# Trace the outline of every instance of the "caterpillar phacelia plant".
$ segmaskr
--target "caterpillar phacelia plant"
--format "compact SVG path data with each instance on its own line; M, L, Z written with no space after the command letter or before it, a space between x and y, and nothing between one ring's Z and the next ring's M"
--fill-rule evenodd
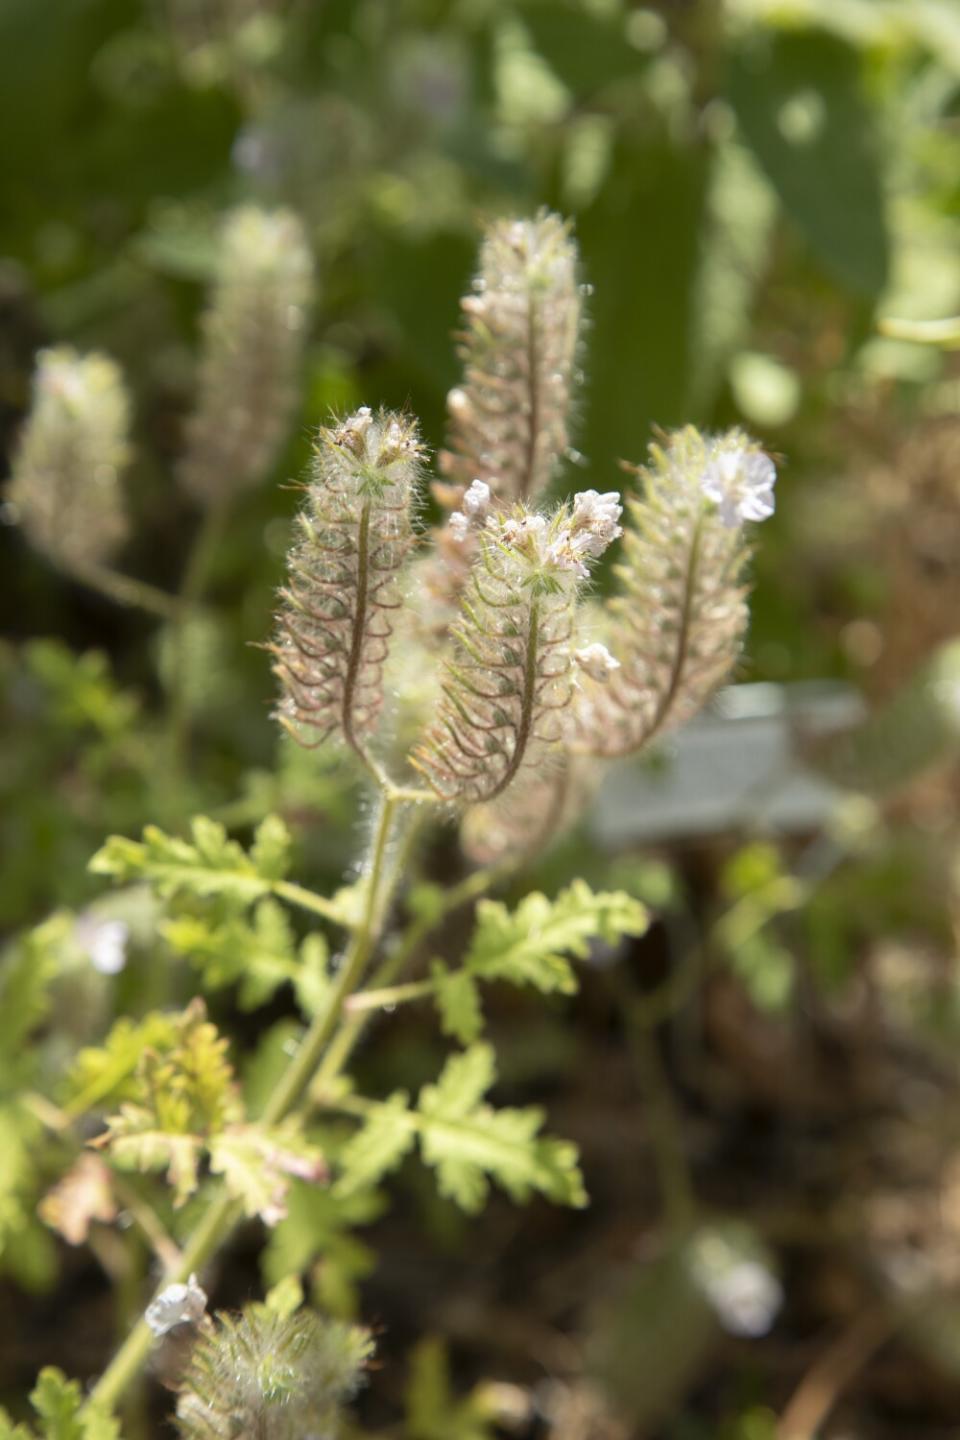
M495 1183L517 1204L536 1194L577 1209L588 1202L575 1145L544 1133L540 1107L495 1106L496 1050L485 1039L481 985L492 980L569 996L578 988L572 960L645 931L648 913L636 897L575 881L552 900L533 891L512 910L485 891L550 844L584 812L609 760L633 756L695 713L737 664L748 620L748 528L773 513L775 465L742 429L711 435L689 427L661 437L621 493L602 477L562 495L580 344L582 294L573 231L557 215L491 225L464 309L463 376L448 398L449 433L431 489L440 511L424 526L429 456L414 416L365 406L319 426L269 641L280 724L298 743L354 759L375 791L368 850L351 883L328 898L290 879L291 838L280 815L266 816L247 850L219 820L195 816L188 837L147 825L140 842L112 836L90 865L136 894L151 890L163 943L201 971L208 992L237 983L240 1008L257 1008L287 985L303 1021L268 1056L248 1094L199 995L181 1012L120 1019L102 1045L81 1051L66 1086L66 1109L43 1100L35 1124L53 1124L60 1145L99 1152L95 1173L78 1161L38 1214L75 1240L129 1208L164 1274L87 1398L62 1377L50 1382L78 1440L116 1434L100 1424L156 1352L179 1353L176 1422L183 1440L332 1438L368 1363L370 1335L305 1304L305 1276L319 1295L320 1246L352 1219L336 1205L367 1196L415 1153L436 1175L439 1194L474 1215ZM178 475L204 512L199 536L217 540L229 502L273 464L291 413L313 272L301 225L292 215L244 208L227 218L204 334L197 398ZM129 404L114 362L61 350L41 354L33 404L15 459L11 497L31 540L59 564L120 598L142 601L180 629L198 593L194 560L176 600L104 567L126 532L118 481L127 456ZM435 1002L442 1034L457 1044L433 1080L377 1098L360 1093L347 1066L370 1015L425 997ZM271 1228L269 1296L235 1314L207 1313L210 1263L242 1220ZM429 819L457 828L471 870L450 887L424 885L408 931L394 933L394 898L420 858L416 843ZM429 957L423 942L456 906L474 902L475 926L461 959ZM330 1228L283 1234L294 1218L294 1188L328 1187ZM169 1189L157 1213L122 1178L128 1170ZM338 951L318 927L301 936L292 914L345 932Z
M447 517L417 542L413 523L423 459L413 420L365 411L322 431L282 599L273 651L282 690L278 718L307 744L338 736L365 758L384 711L387 675L408 728L413 713L418 727L395 785L417 785L459 814L466 853L487 860L531 852L552 840L581 812L600 778L599 761L631 756L694 714L737 663L747 623L747 526L772 514L775 467L759 445L740 429L709 436L689 426L652 444L648 465L634 468L628 494L588 487L553 505L543 498L566 453L581 313L575 246L569 227L552 214L529 221L496 222L483 243L478 277L464 304L463 377L449 398L450 435L439 462L445 479L432 487ZM614 590L602 600L592 594L591 569L614 546Z

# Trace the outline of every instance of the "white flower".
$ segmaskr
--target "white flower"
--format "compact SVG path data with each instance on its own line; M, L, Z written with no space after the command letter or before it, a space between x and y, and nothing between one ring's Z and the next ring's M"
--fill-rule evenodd
M469 532L470 526L467 516L458 510L450 514L447 527L453 539L459 543L465 542Z
M207 1303L207 1295L199 1286L195 1275L191 1275L187 1284L175 1283L167 1286L146 1309L144 1317L148 1326L157 1338L162 1336L181 1323L196 1324L204 1315Z
M739 1235L708 1230L698 1233L690 1253L692 1279L710 1305L724 1329L737 1336L756 1337L769 1333L783 1301L783 1289L762 1256Z
M579 668L594 680L600 683L606 683L611 673L620 668L620 662L600 643L593 643L574 652L574 659Z
M575 519L581 523L592 524L600 522L615 526L622 512L619 492L606 492L602 494L592 489L579 492L575 495L573 511Z
M528 514L520 517L510 516L503 520L494 515L488 518L486 527L501 543L520 549L530 542L538 553L542 548L542 542L546 532L546 521L543 516L536 514Z
M718 505L720 517L724 525L732 529L744 520L761 521L773 514L775 506L773 489L776 478L776 470L773 461L762 451L739 449L715 452L703 471L700 482L703 493Z
M491 494L490 487L480 479L474 479L464 495L463 502L463 509L468 517L480 517L486 514L490 504Z
M770 1331L783 1299L782 1287L776 1278L760 1261L743 1259L724 1271L720 1271L704 1279L704 1291L722 1326L730 1334L753 1338L765 1335Z
M126 949L129 938L129 927L126 922L119 920L101 920L88 913L78 916L73 931L75 941L88 956L93 967L102 974L113 975L123 970L126 963Z
M618 522L622 511L618 492L609 492L603 495L591 490L575 495L572 513L567 515L548 546L544 558L558 569L573 571L580 578L587 578L589 573L585 560L601 556L612 541L623 533Z
M613 540L622 535L622 528L618 523L622 513L619 492L600 493L594 490L587 490L577 494L574 498L572 529L576 538L574 544L581 552L594 556L600 556Z

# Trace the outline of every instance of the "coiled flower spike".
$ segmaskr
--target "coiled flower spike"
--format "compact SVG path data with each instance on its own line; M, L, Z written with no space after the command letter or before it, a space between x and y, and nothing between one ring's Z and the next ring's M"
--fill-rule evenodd
M288 584L281 594L276 640L270 648L283 693L277 717L302 744L317 745L335 733L362 756L364 742L375 731L383 700L383 669L392 632L392 615L400 606L399 574L413 541L410 509L423 458L415 423L398 414L361 409L342 423L321 429L316 444L313 474L307 486L307 504L298 521L299 535L288 556Z
M638 752L656 736L688 720L728 675L737 661L748 619L744 572L749 553L742 522L764 518L773 511L774 464L744 432L736 429L712 440L690 426L672 435L664 446L653 445L642 497L628 501L629 522L623 544L624 561L616 569L620 589L604 605L600 629L616 663L595 675L583 664L575 711L577 747L598 757L613 758Z
M309 1436L324 1437L338 1433L342 1407L358 1388L373 1347L368 1332L303 1310L285 1317L263 1304L253 1304L236 1316L221 1313L200 1335L179 1389L176 1426L183 1440L303 1440Z
M184 488L203 505L215 504L239 489L255 484L267 472L286 436L296 394L295 382L306 331L306 313L312 294L312 261L300 219L287 209L268 213L252 205L232 211L224 221L214 292L203 322L204 344L200 365L196 407L186 426L186 448L178 471Z
M549 520L518 505L511 513L490 515L478 535L478 550L462 600L459 619L453 627L454 651L444 664L443 695L436 718L410 760L442 798L470 803L493 801L505 791L524 766L560 744L564 714L573 699L573 643L576 606L589 559L598 557L620 532L618 496L587 492L577 496L572 509L562 505Z
M15 457L9 496L32 543L65 570L79 573L111 556L128 532L119 477L128 458L129 403L119 366L99 352L82 356L67 346L39 352L32 405Z
M465 365L462 384L449 393L450 447L441 457L441 469L455 484L452 495L438 497L455 503L463 488L479 478L504 505L520 500L531 504L547 486L568 444L568 422L582 302L576 278L577 251L566 222L544 211L533 221L498 221L489 228L482 246L479 271L472 293L461 302L466 322L460 352Z

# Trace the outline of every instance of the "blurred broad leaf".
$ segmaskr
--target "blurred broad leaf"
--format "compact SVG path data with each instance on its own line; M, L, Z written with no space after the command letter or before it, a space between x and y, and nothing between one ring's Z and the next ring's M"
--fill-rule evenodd
M730 54L728 92L742 135L772 183L784 209L819 259L839 283L856 295L872 299L883 289L889 271L889 243L877 141L871 114L862 96L861 58L855 49L838 37L819 30L781 32L752 30L743 35Z
M699 259L699 240L709 168L706 148L676 143L666 135L624 131L614 147L606 181L577 224L586 277L596 288L587 308L592 321L588 361L592 379L582 446L591 463L590 482L602 489L614 481L616 461L641 459L653 423L672 427L690 418L688 405L695 351L693 320Z
M628 40L625 27L625 17L615 9L609 13L592 13L578 4L564 3L560 0L528 0L520 7L520 15L540 55L575 96L588 95L618 80L638 76L647 60Z

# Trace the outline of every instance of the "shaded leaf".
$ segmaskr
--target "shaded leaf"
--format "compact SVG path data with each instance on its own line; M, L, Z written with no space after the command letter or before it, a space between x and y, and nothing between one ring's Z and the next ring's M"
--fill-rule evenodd
M884 288L889 268L889 242L874 120L862 96L861 56L853 46L827 31L754 29L742 33L730 56L728 93L744 139L772 183L785 210L820 260L843 286L855 294L873 299Z

